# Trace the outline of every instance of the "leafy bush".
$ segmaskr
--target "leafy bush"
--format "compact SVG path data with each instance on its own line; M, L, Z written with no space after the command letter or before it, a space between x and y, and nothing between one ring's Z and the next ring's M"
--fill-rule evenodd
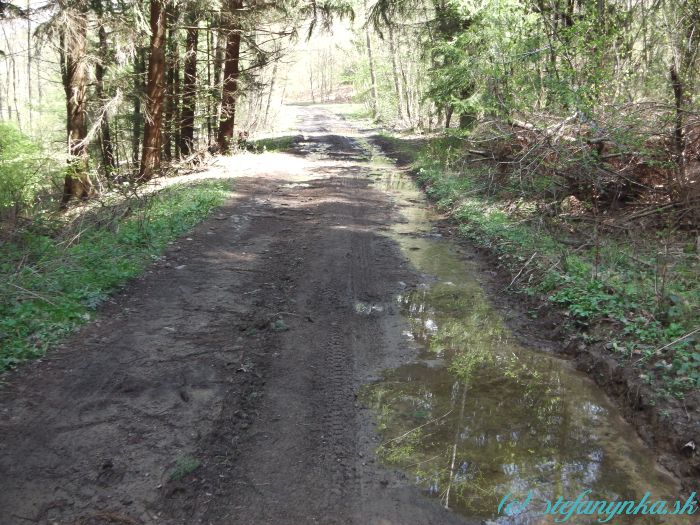
M43 168L45 163L39 147L12 124L5 122L0 122L0 211L9 208L20 208L28 206L33 203L37 193L46 183L48 179L47 175Z

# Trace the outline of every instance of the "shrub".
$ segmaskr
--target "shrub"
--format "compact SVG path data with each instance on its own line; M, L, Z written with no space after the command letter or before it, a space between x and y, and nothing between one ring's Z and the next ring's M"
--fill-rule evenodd
M0 122L0 212L10 209L19 210L33 204L38 191L47 185L48 177L44 169L44 160L41 155L41 150L35 143L22 133L12 123Z

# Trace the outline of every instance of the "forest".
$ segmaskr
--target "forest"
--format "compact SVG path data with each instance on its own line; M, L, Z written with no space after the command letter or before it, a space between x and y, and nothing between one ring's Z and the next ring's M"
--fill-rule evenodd
M395 478L381 471L349 475L350 456L376 454L384 463L402 468L445 507L472 518L493 519L500 489L535 485L553 499L554 491L591 488L602 497L632 497L650 487L660 496L678 495L650 463L656 457L687 494L700 477L700 109L700 0L0 0L0 402L22 414L14 389L3 399L4 378L38 385L35 406L59 397L68 420L81 429L83 415L73 413L70 398L89 413L97 392L118 404L131 395L141 415L156 407L177 432L162 431L161 488L195 503L159 504L170 523L224 523L238 507L253 512L242 523L285 523L260 517L286 503L301 524L308 510L277 484L298 485L340 511L337 523L353 522L345 501L360 505L347 480L354 476L396 489L387 504L404 510L394 523L453 523L450 518L406 505ZM263 457L261 439L289 407L273 405L289 395L291 414L309 428L285 427L282 449L303 450L309 466L319 457L325 473L304 479L291 464L280 478ZM55 523L151 523L149 504L134 518L127 506L88 516L57 510ZM258 473L253 458L263 464L258 496L204 483L231 478L244 485ZM257 424L265 428L245 441L251 463L221 451ZM177 385L175 401L193 409L179 421L157 389ZM357 418L355 398L375 411L378 428L367 432ZM200 502L221 488L237 506L215 511ZM515 430L494 427L474 414L500 414L506 401L517 408L495 418L511 422ZM79 394L62 375L90 369L106 379L93 385L82 371ZM115 444L132 445L120 432L139 417L115 416ZM376 450L349 443L376 430L383 437ZM55 507L40 510L12 503L17 512L48 520ZM370 523L388 508L362 505L359 522ZM182 437L178 425L191 426L210 440L205 443ZM138 398L151 383L161 407ZM23 429L0 425L16 443L21 448ZM85 488L77 475L67 490L79 500ZM417 352L417 362L390 353L397 346ZM255 400L272 391L273 413ZM404 330L380 320L401 314ZM97 437L85 447L107 455ZM123 481L127 495L138 492L127 474ZM35 489L39 500L51 491L46 484ZM356 378L384 378L369 387ZM431 471L435 457L445 464Z
M537 2L503 1L488 2L380 0L372 3L332 2L227 2L220 6L179 2L55 2L1 5L4 34L1 105L6 162L36 148L65 157L56 165L64 175L61 207L76 199L88 198L116 180L147 181L175 160L186 159L205 149L225 153L235 144L234 129L244 134L267 124L280 67L295 42L331 28L334 20L355 19L355 47L365 56L325 59L320 52L309 68L310 99L314 100L314 73L320 100L332 89L331 82L353 84L376 120L416 130L492 128L491 140L502 140L502 148L475 148L472 154L507 159L528 179L549 167L573 195L599 205L614 207L643 195L666 207L685 208L681 223L692 226L697 220L695 105L698 6L693 2ZM54 164L27 178L3 176L2 213L18 215L46 191ZM259 123L248 118L237 127L237 105L245 102ZM55 124L65 120L66 148L58 148ZM531 138L539 140L526 151L509 151ZM510 126L516 134L509 143L499 126Z

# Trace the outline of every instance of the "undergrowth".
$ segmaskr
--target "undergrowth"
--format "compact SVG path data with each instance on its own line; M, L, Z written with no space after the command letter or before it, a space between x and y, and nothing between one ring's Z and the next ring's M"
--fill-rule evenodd
M111 220L86 220L69 226L61 219L37 219L7 242L0 244L0 370L5 370L24 360L43 356L48 348L94 317L96 308L129 279L138 275L163 252L169 242L189 230L225 201L231 182L205 181L194 184L171 186L150 197L131 200L120 205L124 211Z
M623 235L592 226L584 210L583 217L568 217L564 214L543 215L542 201L549 181L544 177L537 180L522 181L485 162L464 162L465 155L455 137L433 139L413 155L418 181L438 207L458 222L461 233L479 245L487 247L514 276L510 287L526 294L542 296L563 309L570 321L588 342L601 343L613 354L631 366L639 367L640 376L664 396L682 397L690 390L700 387L700 261L693 245L676 232L672 235L667 231L628 231ZM411 152L400 139L385 136L396 149Z

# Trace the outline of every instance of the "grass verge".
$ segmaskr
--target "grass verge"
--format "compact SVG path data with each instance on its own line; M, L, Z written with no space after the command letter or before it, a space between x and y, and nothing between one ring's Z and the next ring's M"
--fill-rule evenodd
M0 245L0 370L5 370L25 360L43 356L48 348L94 317L96 308L128 280L138 275L166 249L168 243L193 227L224 202L231 188L230 181L203 181L198 183L171 186L149 197L129 200L117 206L109 206L89 219L70 226L56 219L36 221L10 241Z
M522 293L544 297L548 302L561 308L578 333L582 333L586 343L601 344L626 365L638 368L641 379L650 384L659 396L681 398L700 387L700 260L691 239L671 230L646 231L638 229L618 232L603 221L592 222L589 213L544 215L536 191L523 191L522 183L485 162L466 162L457 137L442 137L428 141L419 149L414 143L389 135L381 137L398 154L412 160L417 179L433 202L459 225L460 232L478 245L487 248L514 277L509 287Z
M248 143L248 149L254 152L259 153L283 151L290 150L294 145L296 141L299 137L295 135L284 135L286 136L273 137L254 140Z

